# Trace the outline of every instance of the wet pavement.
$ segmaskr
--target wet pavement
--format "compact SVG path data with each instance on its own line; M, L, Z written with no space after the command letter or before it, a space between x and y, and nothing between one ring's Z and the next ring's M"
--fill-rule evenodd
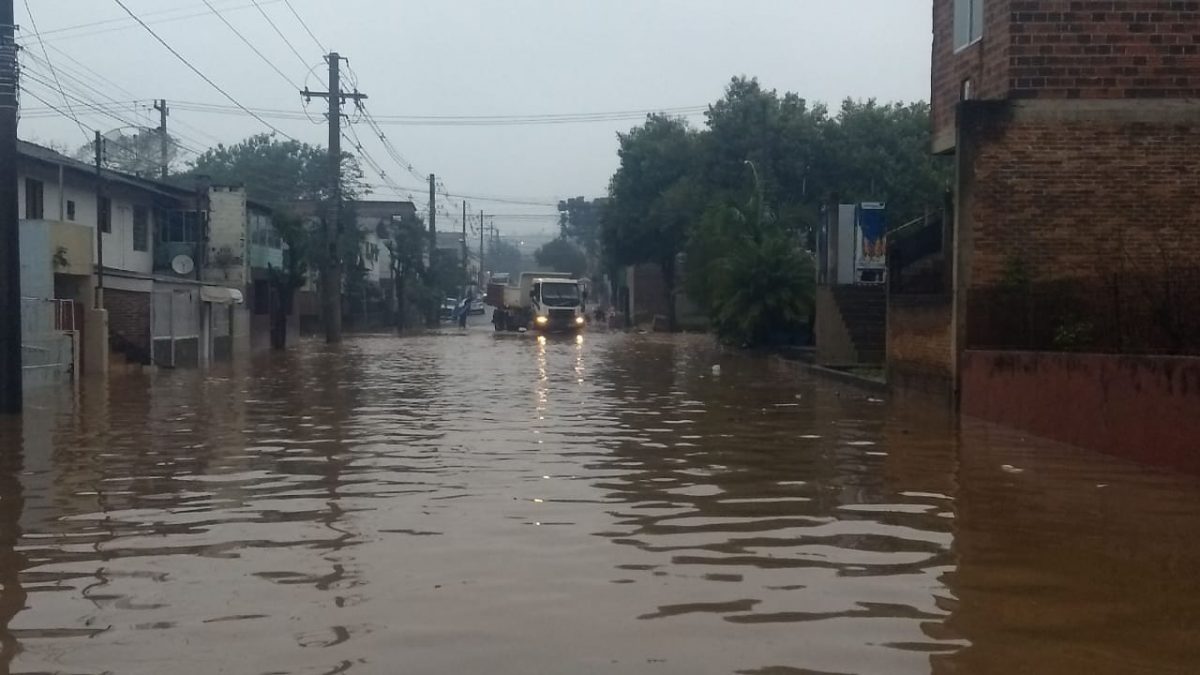
M422 338L359 337L334 350L314 342L245 366L116 377L108 387L36 402L22 425L0 426L0 448L22 447L0 465L0 671L16 673L639 673L795 675L803 673L1191 673L1200 661L1200 482L971 423L958 431L945 417L811 377L785 361L716 352L707 338L601 334L546 342L474 329Z

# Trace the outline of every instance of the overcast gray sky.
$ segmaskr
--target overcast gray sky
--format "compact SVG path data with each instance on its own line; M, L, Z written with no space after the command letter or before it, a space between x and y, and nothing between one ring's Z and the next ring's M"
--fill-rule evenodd
M321 89L324 66L317 42L346 56L374 117L547 115L701 107L717 99L733 75L756 75L765 86L834 104L847 96L909 101L929 98L930 0L289 0L317 37L311 38L283 0L256 0L299 53L298 57L249 0L208 0L284 74L274 71L198 0L122 0L173 47L244 106L303 112L300 97L288 81ZM27 0L34 19L17 0L28 88L61 108L32 25L36 22L68 94L93 101L165 98L179 103L171 118L172 127L195 147L235 141L266 128L246 114L210 114L182 109L188 102L233 105L133 22L114 0ZM441 126L387 125L385 131L397 150L420 172L437 172L450 192L550 204L571 195L601 196L617 163L615 134L637 124L634 119L568 124ZM472 210L498 214L497 225L507 232L554 230L553 207L469 199ZM35 112L44 105L25 94L22 138L81 145L85 136L72 121ZM396 164L364 122L355 125L367 151L401 187L419 186L419 181ZM327 139L319 101L309 107L316 121L269 118L270 123L301 140L324 145ZM106 130L122 125L74 100L74 109L86 127ZM115 113L121 120L157 126L157 114L130 104Z

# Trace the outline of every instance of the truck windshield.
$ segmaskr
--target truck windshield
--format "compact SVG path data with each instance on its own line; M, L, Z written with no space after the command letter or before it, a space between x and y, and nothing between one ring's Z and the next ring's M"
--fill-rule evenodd
M556 283L554 284L542 284L541 289L541 295L542 301L545 305L553 307L572 307L578 305L580 301L580 296L578 284Z

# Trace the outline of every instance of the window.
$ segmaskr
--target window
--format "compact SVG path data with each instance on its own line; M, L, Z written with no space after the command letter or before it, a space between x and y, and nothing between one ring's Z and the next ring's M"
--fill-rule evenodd
M44 216L44 186L42 182L37 180L27 178L25 181L25 218L32 220L41 220Z
M149 250L149 210L145 206L135 205L133 209L133 250L145 252Z
M111 233L112 229L112 206L111 199L104 197L99 197L98 202L97 221L102 233Z
M975 43L981 39L984 25L984 0L954 0L954 43L955 49L960 49Z
M72 200L68 200L66 203L66 216L68 220L73 221L76 219L76 203Z
M161 211L159 215L158 225L159 241L166 243L199 243L202 230L200 213L188 211Z

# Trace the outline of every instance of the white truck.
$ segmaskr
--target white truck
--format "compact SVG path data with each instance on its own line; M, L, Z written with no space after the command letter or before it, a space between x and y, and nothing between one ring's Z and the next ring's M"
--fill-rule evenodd
M525 272L513 283L503 284L493 283L489 285L487 294L488 304L494 308L492 322L497 331L517 332L534 331L543 333L562 332L578 332L584 329L586 322L583 298L579 281L568 274L537 272Z

